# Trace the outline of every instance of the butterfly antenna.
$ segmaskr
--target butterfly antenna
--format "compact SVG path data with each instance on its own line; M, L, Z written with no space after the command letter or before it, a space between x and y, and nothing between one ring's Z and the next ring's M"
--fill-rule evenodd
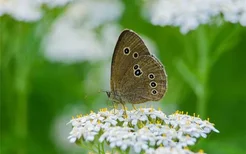
M116 109L118 109L118 104L117 103L112 101L112 103L114 110L114 114L116 114Z
M104 90L100 89L99 91L98 89L98 93L106 92L108 91Z
M114 109L114 114L116 114L115 105L113 101L112 100L112 104Z
M85 94L84 96L84 100L86 100L88 98L88 94Z

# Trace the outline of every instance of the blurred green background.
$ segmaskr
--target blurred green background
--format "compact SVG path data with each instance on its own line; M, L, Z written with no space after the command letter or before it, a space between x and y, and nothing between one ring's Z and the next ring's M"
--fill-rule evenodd
M227 154L241 154L246 152L246 28L238 24L233 24L225 22L219 25L201 25L195 30L185 35L180 32L179 28L170 26L162 27L152 25L142 14L142 5L135 1L121 1L121 14L113 20L109 20L89 28L84 25L91 19L89 14L87 19L75 11L78 20L83 17L83 21L77 20L75 27L82 29L84 35L87 29L90 33L83 39L90 40L91 31L97 37L101 37L101 41L112 34L103 31L105 26L116 25L120 28L116 29L117 35L112 36L108 41L110 45L103 42L100 47L109 45L110 51L100 50L106 56L98 57L98 53L93 53L90 49L96 47L87 43L88 48L78 51L82 57L75 60L71 58L67 61L63 59L75 53L66 52L59 60L59 52L50 57L46 52L47 36L54 31L54 25L68 10L72 4L53 8L42 6L42 17L38 20L30 22L17 19L5 14L0 17L0 21L1 77L1 153L17 153L21 154L28 153L84 153L75 145L71 145L66 138L71 130L70 126L65 125L72 117L80 113L84 114L109 106L105 93L98 93L99 89L109 90L110 63L114 46L121 31L126 28L133 30L142 36L147 37L154 45L156 50L155 54L164 64L168 77L168 91L160 103L153 103L155 107L160 106L167 115L178 110L186 112L199 114L201 118L210 120L220 132L219 134L213 133L206 139L201 140L192 149L196 150L203 149L206 153ZM90 58L83 57L91 52ZM98 6L88 5L96 10ZM70 47L74 47L73 43L69 42ZM63 34L58 40L63 39ZM58 31L59 35L64 31Z

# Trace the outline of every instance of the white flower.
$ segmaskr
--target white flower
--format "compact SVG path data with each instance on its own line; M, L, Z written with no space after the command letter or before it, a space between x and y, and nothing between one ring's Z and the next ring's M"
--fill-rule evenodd
M121 15L123 10L123 5L120 1L108 0L87 0L83 1L78 1L70 5L64 15L57 19L53 26L52 31L47 36L44 42L45 56L52 61L61 61L69 63L88 60L93 61L103 60L107 59L111 56L117 39L120 32L120 28L118 24L115 23Z
M239 23L243 26L246 26L245 24L246 20L245 16L246 12L246 0L227 0L225 4L224 2L221 6L222 8L221 7L221 12L222 12L226 21L234 23L241 22Z
M147 153L150 154L196 154L196 153L193 152L187 149L177 148L163 147L158 148L156 151L152 152L154 151ZM200 152L198 153L197 154L202 154L201 152Z
M24 21L34 21L39 20L42 16L42 12L38 3L34 1L30 0L1 0L0 3L0 16L4 14L8 14L12 16L17 20Z
M136 139L134 140L136 140L134 145L133 147L136 153L142 152L140 151L142 150L146 151L149 147L148 145L150 142L150 145L154 146L155 141L155 137L153 133L152 135L152 132L146 127L144 127L140 129L135 133Z
M41 4L46 4L51 8L62 6L63 6L72 1L74 0L35 0Z
M7 14L13 17L17 20L21 21L30 22L36 21L42 18L43 14L43 12L41 8L43 4L48 4L48 5L53 7L62 6L68 3L71 0L1 0L0 3L0 16Z
M99 139L100 143L101 142L105 140L109 142L110 142L110 148L119 147L123 150L125 150L128 146L132 146L134 143L132 139L133 138L133 134L131 132L132 128L126 127L122 127L116 126L118 127L113 127L109 129L104 133L102 135Z
M107 111L107 109L103 109L96 113L92 112L91 114L73 119L69 122L73 127L69 137L70 142L74 142L78 141L85 142L90 141L95 142L96 135L99 142L103 143L104 141L112 148L120 148L121 150L125 150L131 147L136 153L145 152L153 153L155 147L163 146L168 149L161 149L165 151L171 151L178 153L180 149L182 153L183 152L191 152L188 150L184 150L184 148L195 144L198 138L202 137L206 137L206 135L212 131L218 132L210 122L201 120L200 118L182 114L182 112L177 112L171 115L167 116L163 113L152 108L140 108L140 109L128 111L124 114L124 110L116 110Z
M88 118L86 121L84 117L76 119L75 119L70 122L74 125L74 126L73 130L70 132L70 136L67 138L70 139L70 142L74 142L82 137L83 137L85 141L92 141L94 140L94 136L97 135L100 130L101 124L99 124L95 123L92 119ZM93 121L90 121L91 120Z
M244 26L246 25L246 0L205 0L207 1L199 0L157 0L152 2L146 1L146 5L143 10L145 14L150 20L152 24L157 25L166 26L168 25L180 27L180 31L184 34L188 32L197 28L201 24L206 24L210 22L212 18L221 14L223 15L225 20L229 22L235 23L240 22L241 25Z

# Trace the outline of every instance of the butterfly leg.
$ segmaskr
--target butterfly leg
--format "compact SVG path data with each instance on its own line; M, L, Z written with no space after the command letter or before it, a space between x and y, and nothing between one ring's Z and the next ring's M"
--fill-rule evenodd
M127 114L126 110L127 110L126 106L123 104L125 103L121 103L122 106L124 110L124 117L127 118Z
M115 102L113 102L114 112L115 115L116 113L116 109L118 108L118 104Z
M134 104L132 104L132 107L135 109L133 110L137 110Z

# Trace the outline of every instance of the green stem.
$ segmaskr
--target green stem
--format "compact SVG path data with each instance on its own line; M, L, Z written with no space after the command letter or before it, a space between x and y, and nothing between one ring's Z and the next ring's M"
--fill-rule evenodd
M177 69L180 73L187 84L189 84L189 85L196 94L200 92L201 86L198 78L194 71L191 70L190 67L187 66L187 62L186 64L183 59L178 59L175 64L177 68Z
M102 149L102 153L105 154L104 143L104 142L101 143Z
M207 75L208 61L208 56L209 48L208 39L206 35L205 27L201 27L197 30L198 34L198 38L197 36L198 40L198 70L199 76L201 80L205 80L207 76L205 75Z
M99 142L98 143L98 147L97 145L98 153L101 154L101 146Z
M206 117L207 101L207 91L206 86L207 85L203 84L201 91L199 94L198 96L197 94L197 107L196 111L200 116L200 117L204 118Z
M14 81L15 85L16 101L15 123L14 128L18 146L17 151L16 153L21 154L27 153L26 152L27 145L26 143L27 139L28 125L27 117L28 113L28 79L30 71L30 61L26 57L25 51L23 51L23 40L25 40L25 24L21 23L18 23L16 28L18 37L15 38L15 43L13 49L13 54L15 61L15 68Z
M216 47L212 54L210 62L212 64L210 64L211 66L215 64L215 63L219 58L225 51L229 51L229 49L235 46L237 42L238 36L240 34L241 30L239 25L235 25L237 26L231 31L230 32L225 38L224 36L222 40L219 40L219 44L217 40L216 41ZM228 29L224 29L218 33L223 33L224 35L224 31Z
M129 154L130 150L130 148L127 148L126 150L126 154Z
M209 48L208 39L206 35L205 27L200 27L198 30L198 67L197 76L199 80L200 84L200 86L196 93L197 97L197 110L196 112L202 116L200 117L204 117L206 116L207 98L208 94L207 96L207 80L209 72L209 66L208 62L209 56L208 58Z
M82 143L80 145L81 147L95 153L97 153L99 152L92 147L94 146L88 143L88 145L86 142L82 141ZM96 148L97 150L97 147Z
M18 139L21 146L19 146L18 152L19 154L23 154L26 153L26 147L27 129L27 125L28 125L27 121L28 103L28 84L27 80L29 72L29 69L27 68L20 67L18 68L17 66L15 78L17 99L16 111L15 116L16 116L15 121L15 131L17 139Z

